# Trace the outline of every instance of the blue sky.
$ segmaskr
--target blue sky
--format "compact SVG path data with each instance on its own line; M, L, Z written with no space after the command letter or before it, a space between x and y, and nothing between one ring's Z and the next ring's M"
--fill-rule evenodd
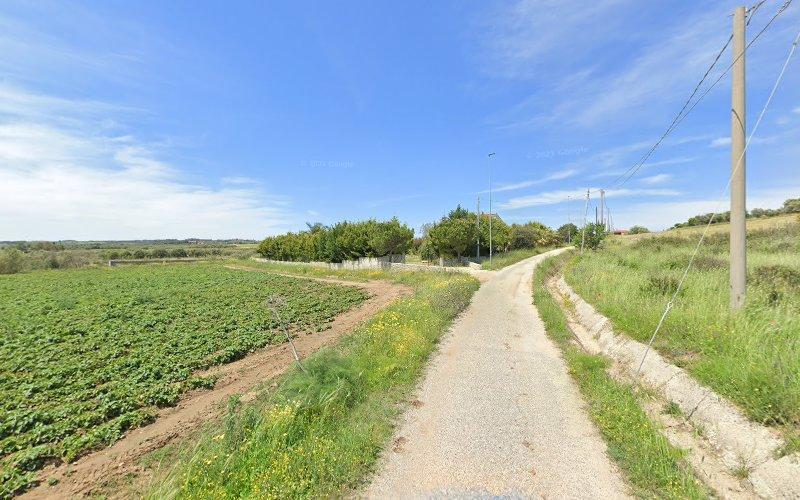
M487 153L494 152L495 211L511 223L535 219L554 226L580 218L583 190L608 186L656 140L729 35L734 2L601 0L569 4L552 0L512 2L206 2L190 1L8 2L0 7L0 239L119 239L161 237L259 237L304 227L305 222L397 217L415 227L439 217L459 203L473 208L478 195L487 207ZM729 172L730 82L726 76L634 178L607 196L617 227L642 224L658 229L716 207ZM800 61L794 60L747 154L749 207L776 207L786 198L800 196ZM748 120L753 125L800 25L800 5L793 5L748 52ZM767 22L780 3L767 0L752 20L750 36ZM732 60L727 51L721 69Z

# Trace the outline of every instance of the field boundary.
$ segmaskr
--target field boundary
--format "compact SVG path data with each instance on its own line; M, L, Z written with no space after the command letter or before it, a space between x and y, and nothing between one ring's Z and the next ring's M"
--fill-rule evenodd
M480 283L470 276L438 273L390 273L385 278L411 286L415 294L397 301L348 334L335 346L318 352L304 360L305 371L291 370L272 391L263 392L251 403L233 406L225 418L203 430L198 438L165 459L167 467L144 495L149 498L263 497L298 498L336 497L353 495L373 469L379 452L389 442L396 417L406 402L431 351L435 350L440 336L449 328L453 320L468 304Z
M767 497L800 497L800 461L790 455L775 459L784 443L776 431L751 421L729 401L697 381L684 370L670 363L657 352L651 349L641 368L640 381L659 392L665 398L678 406L687 420L704 430L704 434L727 467L731 470L744 467L749 473L748 477L757 494ZM607 355L628 373L635 373L648 346L624 335L615 333L610 320L596 311L594 307L572 290L561 275L555 284L556 289L574 306L574 317L585 330L587 340L595 342L603 353Z
M459 272L470 273L481 269L468 266L446 266L419 264L412 264L401 262L396 262L379 258L361 258L357 260L344 261L340 263L311 262L282 261L255 257L250 258L257 262L272 264L312 267L335 270L385 270L418 271Z
M294 359L287 343L281 343L262 348L234 362L216 366L202 372L203 376L218 377L218 383L211 390L194 390L185 394L176 406L160 410L154 422L131 430L122 438L110 446L90 453L73 462L43 469L37 478L39 485L22 494L22 498L38 498L69 497L94 494L105 485L121 480L137 482L148 479L142 476L145 471L136 463L144 455L188 436L205 424L222 416L225 410L224 404L231 396L240 395L242 401L253 399L257 388L283 374L293 365ZM285 274L294 278L354 287L367 291L371 296L359 306L337 316L326 330L316 333L302 334L293 340L301 356L305 357L336 342L348 332L397 300L413 293L412 288L406 285L380 280L363 282ZM242 266L225 266L235 270L276 274L267 270ZM53 486L48 486L48 481L55 482Z

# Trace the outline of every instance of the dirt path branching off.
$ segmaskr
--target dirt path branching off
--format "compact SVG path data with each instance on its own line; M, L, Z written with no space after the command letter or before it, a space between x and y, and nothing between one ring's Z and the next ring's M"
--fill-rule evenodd
M110 447L87 455L72 463L49 467L41 470L40 485L24 494L22 498L65 498L100 493L116 497L126 497L125 492L106 490L116 484L143 484L151 473L139 464L140 459L146 454L187 437L207 422L217 418L222 414L226 402L234 395L242 395L243 401L255 398L257 387L284 373L295 362L290 347L284 343L266 347L234 362L209 369L201 374L217 376L217 382L212 390L197 390L186 393L177 406L160 410L154 423L131 431ZM369 293L370 297L358 307L337 316L325 331L311 334L300 333L293 341L301 357L306 357L323 347L334 343L344 334L396 300L413 292L409 286L383 281L354 282L332 278L319 278L286 274L292 277L361 288ZM237 270L278 274L262 269L239 265L226 267Z

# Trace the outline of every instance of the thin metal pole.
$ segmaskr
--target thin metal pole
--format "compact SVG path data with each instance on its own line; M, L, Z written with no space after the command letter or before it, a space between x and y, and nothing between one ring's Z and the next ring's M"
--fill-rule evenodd
M480 215L481 217L480 208L480 195L477 198L477 218L476 227L477 231L476 260L480 260Z
M603 226L604 232L606 229L606 227L604 215L605 204L604 199L605 192L602 188L600 191L600 221Z
M588 209L589 203L589 196L590 192L587 188L585 206L583 221L583 227L581 241L581 253L583 253L585 245L585 233L587 222Z
M493 251L492 244L492 221L493 217L492 196L492 180L491 157L495 155L495 153L490 153L487 157L487 165L489 176L489 262L491 267Z
M730 247L730 305L733 310L739 309L745 304L746 290L746 169L745 146L746 142L745 49L746 9L742 6L735 9L733 25L733 51L734 63L732 73L731 153L731 170Z

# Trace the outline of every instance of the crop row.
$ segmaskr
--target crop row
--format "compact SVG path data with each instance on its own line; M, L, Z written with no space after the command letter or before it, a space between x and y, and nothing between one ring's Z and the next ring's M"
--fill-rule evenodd
M263 303L269 295L280 295L285 301L280 315L293 331L320 331L335 316L365 299L364 293L356 289L269 274L236 271L213 265L180 265L42 272L0 277L0 439L2 493L8 493L24 486L48 459L71 460L82 453L117 440L126 429L151 421L156 408L175 404L182 392L192 388L213 386L214 380L193 376L196 371L243 357L253 350L281 340L278 323Z

